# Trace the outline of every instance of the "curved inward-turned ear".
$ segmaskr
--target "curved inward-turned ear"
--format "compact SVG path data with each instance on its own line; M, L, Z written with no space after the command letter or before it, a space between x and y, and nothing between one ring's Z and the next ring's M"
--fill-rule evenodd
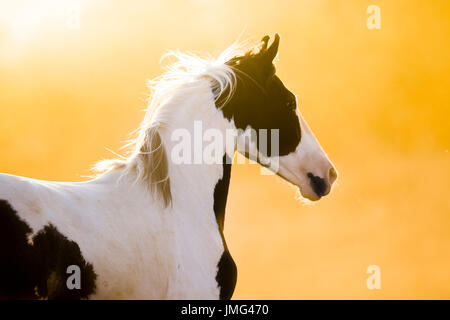
M263 45L262 43L261 51L265 51L267 49L268 43L268 42L270 38L267 34L266 36L263 37L261 41L262 41Z
M279 44L280 36L277 34L275 34L275 38L273 42L266 52L265 55L268 61L272 62L276 55L277 55ZM266 44L267 46L267 43Z

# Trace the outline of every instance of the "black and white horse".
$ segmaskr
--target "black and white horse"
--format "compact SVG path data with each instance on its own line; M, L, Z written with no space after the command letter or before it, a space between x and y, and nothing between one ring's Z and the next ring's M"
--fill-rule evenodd
M250 129L257 130L256 140L262 140L264 129L277 130L276 148L256 149L257 160L265 159L263 165L270 168L277 162L276 173L298 187L305 198L316 201L328 193L337 176L335 169L297 109L295 95L289 91L275 74L274 59L278 51L279 39L277 34L271 46L267 36L251 50L241 51L233 46L216 59L204 59L177 51L170 54L178 60L162 75L151 83L152 95L146 116L133 143L133 151L127 159L104 162L105 172L93 180L80 183L65 183L41 181L4 174L0 175L0 298L7 299L220 299L231 299L236 282L237 270L224 239L224 218L231 168L231 162L241 137ZM174 160L183 138L180 132L196 136L199 122L204 132L220 132L224 140L214 146L215 154L221 161L178 162ZM237 133L230 143L225 132ZM198 143L192 154L197 157Z

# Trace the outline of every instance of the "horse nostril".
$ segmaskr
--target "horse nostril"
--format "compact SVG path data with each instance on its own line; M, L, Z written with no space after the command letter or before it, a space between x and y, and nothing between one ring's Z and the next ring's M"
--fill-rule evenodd
M310 185L314 192L320 197L324 195L326 195L325 194L327 190L327 184L325 180L324 179L317 176L314 176L310 171L307 175L307 176L310 180Z
M337 178L337 173L334 167L331 167L329 171L329 182L330 186L332 185Z

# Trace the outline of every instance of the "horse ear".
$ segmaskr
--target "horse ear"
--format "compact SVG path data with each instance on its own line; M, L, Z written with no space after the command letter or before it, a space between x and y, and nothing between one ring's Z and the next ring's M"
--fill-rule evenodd
M266 57L271 63L277 54L279 45L280 36L277 34L275 34L275 38L273 42L269 48L267 50L265 54ZM266 45L267 47L267 42Z
M267 34L266 36L263 37L261 41L262 41L262 44L261 51L265 51L267 49L268 43L268 42L270 38Z

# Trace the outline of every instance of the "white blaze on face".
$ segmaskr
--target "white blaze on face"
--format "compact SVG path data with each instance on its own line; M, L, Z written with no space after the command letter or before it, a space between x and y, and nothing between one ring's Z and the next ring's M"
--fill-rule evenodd
M295 151L287 155L279 157L279 169L278 174L299 187L302 196L310 200L314 201L329 193L332 185L337 177L336 169L322 148L302 116L297 109L297 115L300 121L301 133L301 140ZM322 192L317 193L313 185L316 179L318 180L323 179L324 184Z

